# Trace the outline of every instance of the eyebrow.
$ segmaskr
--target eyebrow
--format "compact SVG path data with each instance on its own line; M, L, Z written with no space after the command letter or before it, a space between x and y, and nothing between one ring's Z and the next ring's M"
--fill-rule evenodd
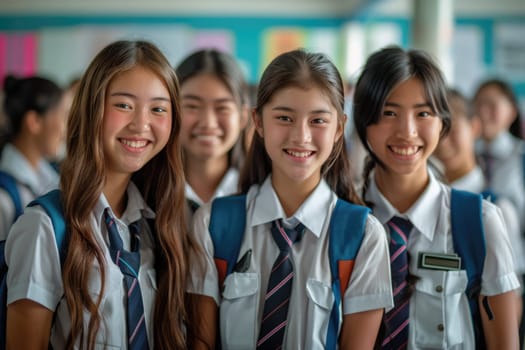
M295 112L295 110L289 107L283 106L277 106L272 108L273 111L293 112ZM309 114L331 114L333 113L329 110L323 109L317 109L309 112Z
M184 94L183 96L182 94L182 99L188 99L200 101L205 101L203 98L197 95L191 94ZM215 103L216 103L235 102L233 98L226 97L226 98L213 99L212 102Z
M133 94L125 92L115 92L110 94L111 97L118 96L129 97L127 98L137 99L137 96ZM163 101L170 102L171 100L171 99L166 97L158 96L159 97L154 97L150 99L153 101Z
M430 103L426 102L424 103L419 103L412 106L414 108L418 108L427 107L431 108L431 107ZM385 107L403 107L399 104L394 102L387 102L389 101L385 102Z

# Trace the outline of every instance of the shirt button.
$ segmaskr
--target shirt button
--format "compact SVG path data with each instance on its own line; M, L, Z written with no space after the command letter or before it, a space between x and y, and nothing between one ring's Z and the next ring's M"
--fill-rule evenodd
M443 324L438 324L437 328L438 330L438 331L442 332L444 331L444 327Z
M443 287L441 285L437 285L439 286L435 286L437 287L435 288L436 292L441 293L443 291Z

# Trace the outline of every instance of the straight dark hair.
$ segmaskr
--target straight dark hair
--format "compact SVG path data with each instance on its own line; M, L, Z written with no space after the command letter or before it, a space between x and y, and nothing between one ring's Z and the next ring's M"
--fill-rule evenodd
M298 49L281 54L272 61L265 70L259 84L255 112L257 118L262 118L263 107L268 103L276 92L288 87L297 87L302 89L317 88L323 94L328 97L337 111L339 127L344 131L344 97L342 79L337 69L326 55L319 53L311 53ZM351 180L350 165L346 150L344 137L342 135L335 144L329 157L321 167L321 175L336 194L341 198L354 203L362 203L355 190ZM246 192L254 184L261 184L271 172L272 168L271 160L266 152L263 139L255 133L241 176L240 183L241 192Z

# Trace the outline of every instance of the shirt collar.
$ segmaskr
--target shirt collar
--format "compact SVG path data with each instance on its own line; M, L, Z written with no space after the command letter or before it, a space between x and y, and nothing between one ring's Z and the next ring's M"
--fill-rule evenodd
M382 194L377 186L373 174L371 177L371 184L365 196L366 200L372 203L373 207L373 214L384 226L393 216L399 216L409 220L413 224L415 228L430 240L432 240L437 226L441 203L441 189L439 183L432 172L428 171L429 177L429 182L425 190L413 205L404 213L399 213ZM429 213L435 213L435 215L429 215Z
M213 195L212 199L218 197L230 195L234 194L238 191L239 171L235 168L230 168L223 177L216 190ZM204 204L204 202L195 192L188 182L186 182L185 187L185 197L193 201L199 205L199 206Z
M322 231L325 226L330 206L334 200L335 194L331 190L325 181L322 178L318 185L292 216L303 224L308 230L318 237L321 235ZM274 190L271 181L271 176L270 174L261 186L255 199L254 208L251 220L252 227L279 219L287 219L277 195Z
M508 154L512 153L516 145L515 138L508 132L504 132L499 134L496 138L489 143L481 139L477 140L476 147L477 153L481 154L488 151L491 156L498 158L505 158Z
M155 214L152 209L148 207L137 187L133 182L130 182L127 188L127 193L128 199L126 208L123 214L120 218L116 218L116 217L104 194L102 192L99 200L95 206L94 211L95 216L98 220L98 222L103 222L103 214L106 208L109 208L111 215L115 218L128 225L133 222L137 221L143 217L149 219L155 218Z

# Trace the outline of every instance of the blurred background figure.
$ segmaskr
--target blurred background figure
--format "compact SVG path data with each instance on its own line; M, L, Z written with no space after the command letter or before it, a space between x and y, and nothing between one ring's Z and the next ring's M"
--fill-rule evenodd
M243 144L237 142L247 122L250 103L247 82L235 58L228 54L214 49L204 49L187 56L177 67L176 71L181 88L181 104L182 114L181 135L184 157L184 167L186 179L186 197L192 210L216 197L237 193L240 163L244 159ZM241 151L234 157L234 147L238 147Z
M63 98L63 90L52 81L41 77L17 78L9 75L4 82L4 110L8 123L4 137L0 162L0 172L2 179L0 191L0 239L5 239L9 228L19 214L22 208L33 199L58 185L58 174L47 160L56 157L64 138L66 117L70 106L69 101Z

